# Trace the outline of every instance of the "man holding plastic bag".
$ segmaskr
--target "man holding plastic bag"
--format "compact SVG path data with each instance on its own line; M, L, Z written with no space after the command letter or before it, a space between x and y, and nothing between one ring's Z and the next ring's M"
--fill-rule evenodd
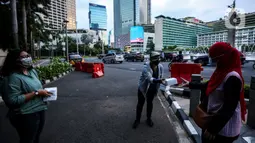
M148 126L152 127L153 125L153 121L152 123L151 117L153 106L153 100L156 95L157 95L160 85L160 84L164 82L164 79L162 79L163 75L163 67L160 63L160 53L156 52L152 52L150 56L150 62L145 63L144 66L139 82L138 91L138 101L136 111L136 119L133 125L134 130L140 123L141 114L143 109L143 106L146 98L147 106L147 122Z

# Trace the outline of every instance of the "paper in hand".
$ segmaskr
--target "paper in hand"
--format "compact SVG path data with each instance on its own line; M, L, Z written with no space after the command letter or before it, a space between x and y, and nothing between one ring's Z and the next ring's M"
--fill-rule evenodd
M47 101L53 101L57 100L57 87L53 87L49 88L46 88L44 89L51 93L51 96L47 97L46 97L42 100Z

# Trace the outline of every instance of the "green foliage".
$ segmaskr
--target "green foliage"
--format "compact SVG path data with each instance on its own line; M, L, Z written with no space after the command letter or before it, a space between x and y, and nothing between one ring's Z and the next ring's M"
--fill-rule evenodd
M53 78L53 77L57 77L58 75L64 73L62 72L70 71L72 67L71 66L68 62L62 62L61 63L60 58L53 58L51 62L48 66L36 67L36 69L38 73L40 80L54 79Z
M250 86L246 84L244 86L244 94L245 98L248 98L249 100L249 95L250 91L249 93L250 87Z

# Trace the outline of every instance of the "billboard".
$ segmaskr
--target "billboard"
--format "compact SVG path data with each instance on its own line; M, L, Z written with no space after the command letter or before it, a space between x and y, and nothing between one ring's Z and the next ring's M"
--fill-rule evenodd
M130 42L132 43L139 42L143 42L144 40L144 30L142 26L132 26L130 29Z

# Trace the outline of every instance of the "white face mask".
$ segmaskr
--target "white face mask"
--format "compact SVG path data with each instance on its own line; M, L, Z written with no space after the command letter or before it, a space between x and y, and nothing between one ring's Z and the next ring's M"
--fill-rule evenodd
M20 60L23 67L25 68L29 68L33 65L32 58L30 57L26 57L28 58L23 58Z

